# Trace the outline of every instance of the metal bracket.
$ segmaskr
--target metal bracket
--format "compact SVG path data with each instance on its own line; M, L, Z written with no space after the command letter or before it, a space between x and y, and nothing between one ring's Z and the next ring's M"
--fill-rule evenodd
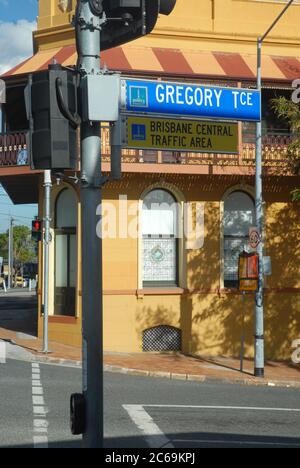
M88 182L88 181L84 174L83 174L80 179L80 182L81 188L93 188L97 189L101 188L110 180L109 177L105 176L97 177L92 180L94 181Z
M264 340L264 335L254 335L254 338L257 340Z

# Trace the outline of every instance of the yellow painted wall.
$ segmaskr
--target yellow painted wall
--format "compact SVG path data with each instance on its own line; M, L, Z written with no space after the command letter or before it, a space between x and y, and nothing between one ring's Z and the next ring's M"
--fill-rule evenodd
M118 194L127 195L129 207L136 206L142 193L154 184L160 184L182 194L187 201L197 201L205 204L205 234L203 247L197 250L181 251L182 259L186 264L187 290L184 294L164 295L150 295L139 291L141 270L139 239L105 239L103 244L104 278L104 344L105 350L121 352L142 352L142 334L145 329L158 325L171 325L181 329L183 336L183 351L205 355L238 355L241 335L242 313L245 312L246 330L246 355L251 356L253 352L254 306L254 297L250 295L244 298L235 291L222 291L220 256L222 199L225 192L231 187L238 187L234 181L230 184L222 179L216 180L212 186L205 177L195 178L191 184L187 178L168 175L162 180L155 176L127 176L121 183L109 183L104 191L104 200L111 202L117 207ZM277 193L266 192L266 254L272 257L273 275L267 278L265 301L266 327L266 358L289 359L292 341L300 337L300 279L299 274L300 252L300 237L299 230L300 206L289 202L289 187L282 184L277 187ZM70 344L81 345L81 315L79 312L77 324L50 323L50 339ZM59 189L55 187L55 197ZM41 319L39 327L41 333Z
M153 33L149 36L138 40L136 44L158 47L183 48L187 49L223 51L256 54L256 38L263 34L283 8L285 3L281 0L178 0L176 6L170 17L161 16ZM58 6L59 0L39 0L38 32L34 36L39 48L49 48L74 43L74 32L70 24L75 10L76 0L69 0L67 11L63 13ZM300 33L299 27L300 17L300 3L295 0L295 5L291 6L289 10L278 24L265 43L264 50L266 54L293 56L299 55Z

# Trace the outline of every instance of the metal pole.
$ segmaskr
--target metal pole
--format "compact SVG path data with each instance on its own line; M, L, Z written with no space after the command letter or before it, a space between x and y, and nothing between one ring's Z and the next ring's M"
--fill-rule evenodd
M45 201L45 213L44 220L45 224L44 243L44 319L43 342L43 353L49 353L48 344L48 328L49 306L49 261L50 235L51 208L51 189L52 185L51 176L51 171L47 169L44 173Z
M86 408L85 431L83 435L83 448L103 448L103 352L102 319L102 243L96 232L97 224L96 211L102 199L100 187L101 183L101 140L99 123L84 122L81 126L81 212L82 262L82 327L83 349L83 391ZM101 19L93 14L87 0L79 0L77 7L77 22L76 29L78 54L79 58L78 66L82 74L100 74L100 35Z
M11 289L12 285L12 281L13 261L13 218L10 218L9 235L9 239L8 258L8 285L7 290Z
M273 22L266 32L265 33L261 38L261 42L262 44L264 40L269 34L273 29L275 26L283 16L287 10L291 5L294 1L295 0L289 0L289 1L286 6L285 6L281 12Z
M242 318L241 329L242 327L241 336L240 355L240 372L243 372L244 368L244 362L245 342L245 290L243 293L243 301L242 314Z
M263 230L263 222L264 218L263 209L263 194L262 171L262 119L256 124L256 171L255 180L256 194L255 198L256 218L257 227L261 238L261 242L257 249L259 260L259 274L258 289L256 293L255 302L255 364L254 375L257 377L264 377L264 289L263 254L264 247ZM294 0L290 0L268 29L264 35L257 40L257 88L261 93L262 87L262 77L261 73L262 59L262 44L265 39L285 13Z
M262 122L261 119L256 125L256 173L255 178L256 196L255 200L256 216L256 223L261 238L261 242L258 247L257 251L259 259L259 274L258 289L255 298L255 364L254 375L257 377L264 377L264 319L263 296L263 245L262 241L263 229L263 214L262 181ZM261 55L262 41L259 37L257 45L257 88L261 93Z

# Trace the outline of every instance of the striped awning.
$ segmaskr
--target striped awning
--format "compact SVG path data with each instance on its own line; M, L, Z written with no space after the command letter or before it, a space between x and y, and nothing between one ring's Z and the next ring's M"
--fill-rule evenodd
M106 65L108 69L125 73L137 73L161 76L199 77L255 81L257 60L255 55L242 55L237 53L209 52L190 50L144 47L128 44L102 53L102 65ZM5 77L19 75L46 69L55 59L57 63L67 66L75 65L77 58L75 45L40 51L2 76ZM300 78L300 58L269 56L264 55L262 63L262 75L264 80L289 81Z

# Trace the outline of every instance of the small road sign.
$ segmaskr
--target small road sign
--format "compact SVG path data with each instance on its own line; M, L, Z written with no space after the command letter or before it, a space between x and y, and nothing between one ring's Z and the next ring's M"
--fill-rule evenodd
M2 104L6 103L6 86L4 81L0 79L0 104Z
M192 84L155 81L148 81L123 79L121 82L121 110L124 112L147 113L172 116L177 115L189 117L247 121L259 121L261 116L261 93L257 90L234 88L226 88L205 86Z
M256 249L259 245L261 242L261 237L259 231L257 227L251 227L249 231L249 244L252 249Z
M151 117L129 116L122 116L123 127L122 134L122 146L129 148L148 149L188 152L209 153L226 153L233 154L238 153L238 125L235 123L215 122L209 121L161 118Z

